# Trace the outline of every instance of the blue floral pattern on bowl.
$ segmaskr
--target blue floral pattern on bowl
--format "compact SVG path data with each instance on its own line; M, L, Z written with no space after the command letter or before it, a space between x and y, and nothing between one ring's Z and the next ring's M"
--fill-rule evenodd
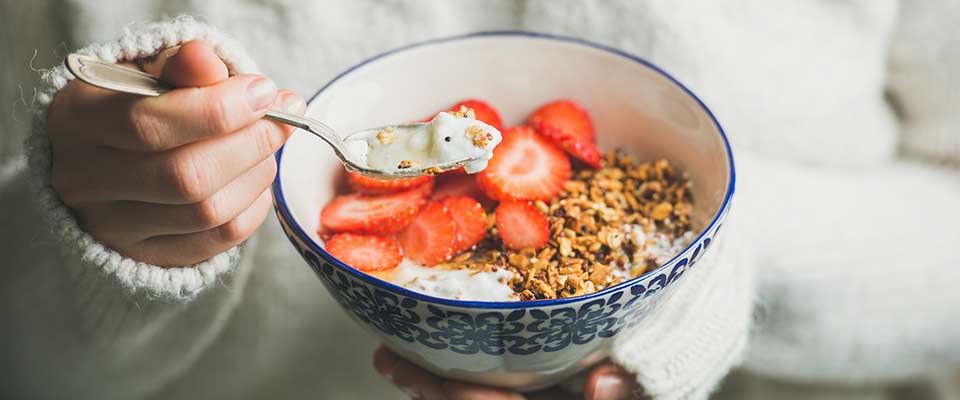
M459 311L383 289L373 282L350 276L337 266L331 256L319 254L292 232L282 215L280 219L285 234L329 290L335 299L359 321L370 326L384 335L437 350L447 349L460 354L486 353L492 355L512 354L526 355L538 352L555 352L572 345L584 345L598 338L610 338L635 325L647 299L665 289L693 266L714 239L721 225L691 245L688 251L663 268L664 272L647 277L611 293L570 306L556 307L548 309L524 308L500 311L492 310L478 313Z

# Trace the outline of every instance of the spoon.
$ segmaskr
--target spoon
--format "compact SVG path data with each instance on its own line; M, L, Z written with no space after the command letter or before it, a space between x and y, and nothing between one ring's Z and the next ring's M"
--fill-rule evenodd
M320 138L332 148L345 167L350 171L380 179L402 179L425 175L432 175L440 172L457 168L474 159L468 158L431 165L423 165L406 169L386 170L371 168L363 158L348 150L348 142L364 140L387 127L381 127L356 131L342 138L329 126L320 121L278 110L268 110L263 118L289 125L309 132ZM65 63L69 71L79 79L87 84L108 90L144 96L158 96L175 89L152 75L133 69L101 61L96 58L75 53L67 56ZM395 128L414 128L427 123L415 123L391 126Z

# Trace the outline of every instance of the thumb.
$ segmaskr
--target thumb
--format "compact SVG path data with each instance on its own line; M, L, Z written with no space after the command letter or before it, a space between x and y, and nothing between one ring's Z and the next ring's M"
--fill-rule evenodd
M639 393L638 386L635 379L632 375L613 364L603 364L593 369L589 374L586 381L584 389L584 397L588 400L616 400L640 398Z
M151 62L142 66L146 72L159 76L165 82L176 87L195 87L212 85L228 78L229 74L226 66L209 44L201 40L193 40L176 47L164 50Z

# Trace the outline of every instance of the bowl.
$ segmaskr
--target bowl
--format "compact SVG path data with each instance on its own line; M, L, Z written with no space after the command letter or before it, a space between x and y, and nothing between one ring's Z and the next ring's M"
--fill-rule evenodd
M732 154L723 130L706 105L676 79L654 64L619 50L573 38L526 32L485 32L428 41L392 50L353 66L322 87L309 102L307 114L342 132L421 118L467 97L483 98L498 108L507 125L520 123L536 106L557 98L572 98L584 105L593 117L601 150L621 147L641 159L666 158L690 175L695 206L695 239L679 254L654 270L596 293L570 298L521 302L478 302L438 298L414 292L355 270L327 253L316 233L321 207L333 197L342 180L342 169L329 147L306 132L297 131L277 155L278 173L273 186L276 213L289 240L323 282L328 291L357 322L380 337L388 347L410 361L444 377L526 391L552 385L607 357L613 339L644 327L646 319L670 300L673 287L711 246L729 209L735 178Z

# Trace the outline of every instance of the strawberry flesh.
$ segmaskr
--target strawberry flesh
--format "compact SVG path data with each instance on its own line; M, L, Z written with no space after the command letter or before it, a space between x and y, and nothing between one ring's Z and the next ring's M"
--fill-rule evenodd
M532 127L540 134L558 144L566 151L574 157L593 168L600 168L601 155L595 144L595 133L591 118L585 109L572 100L562 99L545 104L536 110L528 117L527 124Z
M550 200L562 190L564 184L571 176L570 162L564 152L528 127L521 126L507 129L504 133L502 142L494 149L493 156L485 170L478 174L477 183L488 196L497 200Z
M464 196L446 197L442 202L456 223L457 239L454 246L454 255L471 248L482 240L486 234L486 216L483 206L477 201L470 197Z
M431 202L422 209L404 230L398 234L398 239L406 257L415 262L427 266L434 266L450 259L454 254L454 249L457 239L456 222L441 202Z
M332 236L325 244L326 250L336 258L358 270L366 272L383 271L395 268L402 262L402 255L399 245L395 239L387 237L347 233L340 233Z
M379 234L390 234L400 231L409 224L425 201L430 189L424 186L403 192L376 196L360 194L354 194L339 196L325 206L321 212L320 218L322 227L326 230L337 232L345 232Z
M528 201L504 201L496 208L495 223L505 246L517 250L528 248L539 249L548 243L550 236L548 219Z

